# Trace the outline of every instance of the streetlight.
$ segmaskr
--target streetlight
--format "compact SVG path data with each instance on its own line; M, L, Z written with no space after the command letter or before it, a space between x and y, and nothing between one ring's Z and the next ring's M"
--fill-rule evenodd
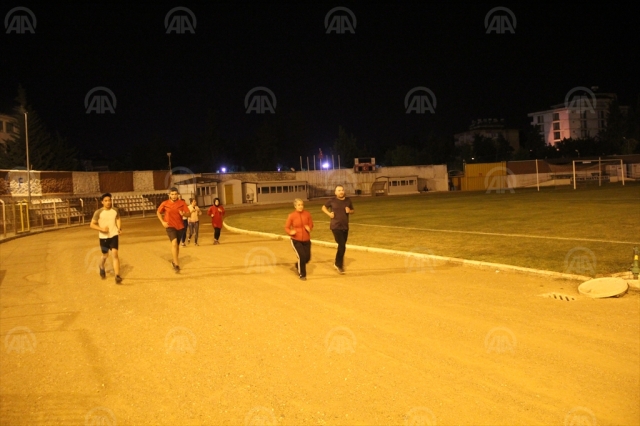
M29 155L28 132L28 124L27 113L28 112L24 111L25 123L25 130L26 152L27 172L28 194L28 201L30 205L31 203L31 196L30 173L30 162Z
M169 181L170 185L171 186L173 185L172 176L171 158L171 152L169 152L167 153L169 165L170 183Z

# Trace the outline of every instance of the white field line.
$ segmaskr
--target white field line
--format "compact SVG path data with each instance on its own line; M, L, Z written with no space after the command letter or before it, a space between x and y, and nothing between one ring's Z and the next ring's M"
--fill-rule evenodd
M451 233L468 234L492 236L544 239L551 240L578 241L591 242L596 242L616 244L640 244L640 242L626 241L615 241L598 239L580 238L557 237L533 235L519 234L493 233L487 232L471 231L449 230L424 228L406 227L386 225L364 224L365 223L350 222L350 226L355 225L359 226L385 228L406 230L430 232L438 232ZM314 221L314 223L330 223L327 221ZM270 218L264 218L263 219L276 220L280 220L282 219ZM285 220L282 220L284 230L284 224Z

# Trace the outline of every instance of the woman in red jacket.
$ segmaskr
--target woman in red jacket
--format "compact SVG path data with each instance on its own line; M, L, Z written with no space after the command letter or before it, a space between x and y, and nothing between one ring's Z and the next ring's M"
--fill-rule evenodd
M304 204L303 200L296 198L293 204L296 210L288 215L285 225L285 232L290 236L292 246L298 258L297 267L298 273L301 280L306 280L306 264L311 260L311 247L310 234L313 228L313 223L311 215L308 211L304 210Z
M225 209L221 204L219 198L214 198L214 204L208 209L207 213L212 219L212 224L214 228L214 240L213 244L218 246L220 234L223 223L223 218L225 214Z

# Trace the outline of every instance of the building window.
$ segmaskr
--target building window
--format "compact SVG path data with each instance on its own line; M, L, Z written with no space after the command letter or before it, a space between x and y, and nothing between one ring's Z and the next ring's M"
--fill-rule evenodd
M6 133L13 133L14 131L14 124L10 122L7 122L6 125Z
M544 123L544 116L540 115L541 116L537 116L537 123Z
M554 132L554 140L560 140L560 132L558 131L559 132Z
M560 130L560 126L559 122L554 122L553 125L553 130Z
M3 121L0 120L0 132L4 132L4 127L3 123L4 125Z
M581 137L584 138L588 138L589 136L588 128L587 130L585 125L585 128L582 128L581 131Z
M553 113L553 121L558 121L559 119L559 113Z

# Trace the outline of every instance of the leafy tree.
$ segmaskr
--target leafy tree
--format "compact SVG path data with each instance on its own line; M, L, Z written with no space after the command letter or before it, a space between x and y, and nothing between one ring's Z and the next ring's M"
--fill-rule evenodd
M338 138L334 141L333 150L336 154L340 155L341 163L347 168L352 168L354 165L354 160L358 155L359 151L357 145L357 140L353 134L348 135L345 129L341 126L339 126Z
M606 126L598 133L598 138L604 155L621 154L624 138L627 134L628 122L621 110L617 99L613 99L609 104L607 114Z
M390 166L398 166L417 165L418 163L417 159L418 155L418 151L414 147L406 145L400 145L392 149L387 151L385 155L385 163Z
M61 170L70 171L77 170L79 165L77 149L58 133L52 136L36 111L27 103L26 93L22 86L19 86L16 100L17 104L13 116L18 124L18 132L15 136L8 140L2 150L0 157L0 168L26 167L26 134L28 134L29 154L29 160L33 169L38 170ZM25 112L27 113L26 128L25 124Z

